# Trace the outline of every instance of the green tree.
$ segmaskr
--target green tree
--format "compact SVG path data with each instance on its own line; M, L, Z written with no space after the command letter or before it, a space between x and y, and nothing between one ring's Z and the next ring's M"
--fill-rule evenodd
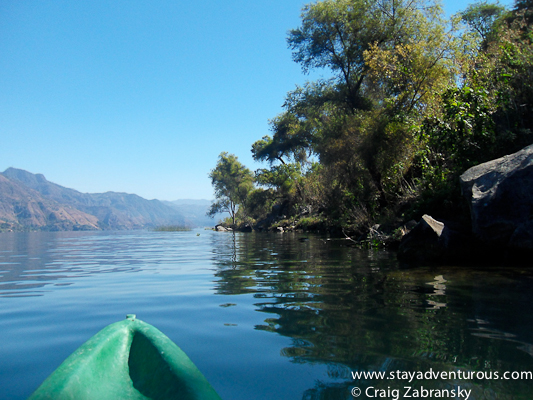
M254 180L252 172L238 161L235 155L222 152L219 157L216 167L210 172L209 176L215 191L216 200L211 206L207 214L212 217L217 213L224 212L228 212L235 227L236 216L240 206L245 204L249 193L254 189Z
M389 24L381 24L378 8L378 2L367 0L326 0L304 6L302 14L302 26L289 32L288 43L293 52L293 60L300 64L305 73L317 68L327 68L335 75L339 98L348 104L351 109L356 109L364 107L364 99L361 95L361 88L364 82L366 70L363 53L372 43L384 41L390 29Z
M289 112L284 112L277 117L269 121L274 136L266 136L252 144L252 155L255 160L268 162L270 169L260 169L256 171L256 182L261 185L275 189L277 198L288 200L296 196L298 201L302 201L302 194L301 179L308 163L308 154L311 150L309 136L297 115Z
M287 94L283 113L270 121L272 136L266 136L254 143L251 150L255 160L268 162L269 168L255 172L258 184L272 188L286 203L327 211L334 224L358 224L362 221L369 222L386 207L398 202L405 187L411 189L405 178L422 146L417 133L424 118L438 110L439 94L456 81L453 59L457 45L453 32L447 32L439 4L432 0L323 0L303 7L301 26L289 32L287 41L295 60L305 73L318 68L330 72L330 78L306 83Z
M463 11L459 13L461 20L468 25L468 27L479 35L482 41L485 41L493 30L495 22L503 15L506 10L505 7L501 6L497 3L489 3L486 1L482 1L471 4Z
M290 31L288 39L289 46L293 51L293 59L302 66L304 72L318 68L329 68L333 74L335 87L338 94L338 99L353 110L369 108L369 87L367 78L369 71L367 52L372 49L393 49L399 45L407 45L419 40L426 41L430 40L437 45L436 51L442 48L442 25L439 17L442 12L439 6L434 1L412 0L326 0L305 6L302 15L302 27Z
M454 203L453 198L460 199L458 176L470 167L517 151L533 142L533 38L529 24L527 9L521 8L526 2L518 2L514 9L483 29L488 32L482 44L482 51L473 51L471 61L463 70L464 75L460 85L452 86L440 93L439 110L427 117L420 131L427 148L423 153L421 165L424 187L428 189L429 197L436 198L435 193L440 192L442 197ZM467 10L476 9L471 6Z
M277 161L285 165L289 160L302 163L306 161L309 144L309 139L298 117L292 113L286 112L269 121L273 133L273 137L267 135L260 140L256 141L252 146L252 154L254 159L258 161L267 161L270 165Z
M396 200L404 185L404 176L410 168L420 145L416 133L425 116L433 112L440 92L453 83L454 75L451 59L456 45L454 36L446 31L440 7L433 1L413 0L409 1L395 0L325 0L305 7L302 14L302 26L290 32L288 40L295 61L300 63L304 72L317 68L328 68L333 75L332 79L309 84L289 94L285 106L288 112L294 115L297 124L293 124L292 132L298 137L305 137L306 143L326 168L321 174L327 180L323 184L330 188L329 202L336 213L344 207L379 211Z

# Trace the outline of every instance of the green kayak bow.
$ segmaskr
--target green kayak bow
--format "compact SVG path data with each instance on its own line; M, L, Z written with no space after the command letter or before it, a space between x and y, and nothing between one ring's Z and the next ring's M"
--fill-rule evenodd
M210 400L221 400L218 395L203 375L183 351L158 329L129 314L126 320L111 324L96 334L73 353L50 375L32 395L29 400L51 399L58 400L68 399L81 400L155 399Z

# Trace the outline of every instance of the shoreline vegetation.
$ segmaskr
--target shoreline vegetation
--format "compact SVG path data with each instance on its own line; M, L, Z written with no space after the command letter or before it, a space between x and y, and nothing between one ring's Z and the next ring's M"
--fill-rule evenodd
M190 231L193 229L187 226L173 225L169 225L171 226L159 226L153 229L153 231L160 232L173 232Z
M424 0L390 2L358 0L324 0L304 6L301 16L301 26L288 32L287 42L294 60L305 74L313 69L327 71L331 78L308 82L287 93L282 113L269 120L271 133L250 145L253 158L266 166L252 173L232 153L222 152L215 167L209 175L217 197L208 214L226 212L230 215L219 225L242 231L310 231L327 232L367 246L396 246L426 213L438 220L450 220L467 230L472 226L469 205L462 197L459 177L469 168L518 151L533 143L533 0L517 0L511 9L484 1L471 4L465 10L446 20L439 3Z

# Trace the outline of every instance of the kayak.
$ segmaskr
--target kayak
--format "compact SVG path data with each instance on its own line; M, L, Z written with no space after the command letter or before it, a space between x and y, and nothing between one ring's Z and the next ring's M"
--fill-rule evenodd
M100 331L69 356L39 387L27 400L54 399L96 400L119 399L144 400L148 399L217 400L222 400L203 375L184 352L158 329L138 319L131 313L125 320L111 324Z

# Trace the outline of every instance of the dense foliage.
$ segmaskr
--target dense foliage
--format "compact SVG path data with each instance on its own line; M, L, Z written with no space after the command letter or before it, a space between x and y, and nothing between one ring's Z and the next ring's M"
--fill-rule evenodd
M242 222L266 226L334 227L362 232L376 223L397 223L430 211L436 216L461 212L458 200L458 176L471 166L518 150L532 142L533 56L531 25L532 0L518 0L511 11L486 2L472 4L449 21L444 20L440 5L432 0L325 0L304 6L301 26L289 32L287 41L295 62L300 64L304 73L314 69L325 69L331 78L306 83L287 94L282 113L270 121L271 133L252 144L253 159L267 163L266 167L255 172L255 187L248 186L233 202L241 210Z

